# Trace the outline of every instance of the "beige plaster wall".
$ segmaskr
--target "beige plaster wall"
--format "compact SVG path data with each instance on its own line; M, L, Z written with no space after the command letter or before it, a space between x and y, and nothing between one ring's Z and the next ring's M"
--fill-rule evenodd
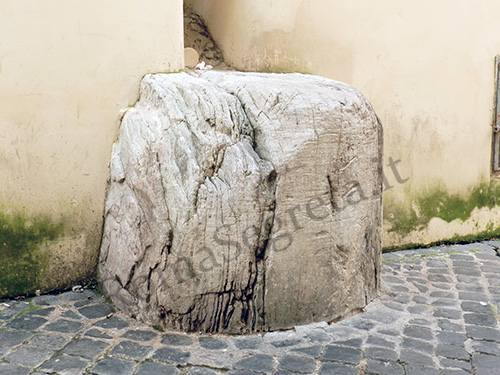
M203 15L227 62L240 70L295 71L313 73L351 84L361 90L372 103L384 126L385 159L388 188L384 193L385 225L384 246L389 247L418 242L425 243L488 231L492 233L500 227L500 217L480 200L473 212L468 205L475 206L473 191L480 191L480 182L491 189L482 193L484 199L500 198L498 187L490 184L491 128L494 91L494 56L500 53L500 3L493 0L479 2L422 0L417 2L390 0L385 2L338 0L263 0L257 3L252 0L188 0L188 4ZM444 210L448 210L453 197L461 201L469 215L462 215L462 219L452 220L457 213L426 212L425 202L431 202L434 196L440 196ZM398 183L393 169L387 166L390 156L394 161L402 183ZM421 219L406 222L412 213ZM404 224L408 228L394 230ZM429 221L429 215L438 216Z
M0 236L13 231L20 220L25 229L36 228L43 221L64 227L63 233L48 239L42 236L36 244L38 253L32 253L33 262L22 267L37 273L36 282L42 290L69 285L92 274L97 260L111 146L117 135L121 111L137 101L140 80L146 73L172 71L183 68L182 0L176 0L98 0L49 0L39 1L17 0L0 4L0 218L6 222ZM12 262L11 270L18 266L11 255L19 249L8 250L6 241L0 251L1 262ZM0 296L5 287L0 276ZM13 224L15 213L19 220Z

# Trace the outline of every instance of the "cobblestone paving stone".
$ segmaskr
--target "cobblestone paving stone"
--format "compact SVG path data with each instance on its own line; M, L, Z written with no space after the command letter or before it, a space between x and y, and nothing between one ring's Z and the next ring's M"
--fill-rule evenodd
M211 336L158 331L120 313L101 296L90 290L41 296L23 300L0 301L0 375L73 375L84 374L107 375L253 375L257 374L414 375L500 375L500 338L499 315L500 293L500 257L497 252L500 241L486 241L481 243L394 252L383 255L382 288L379 298L368 305L362 313L333 324L323 322L297 327L293 330L244 336Z

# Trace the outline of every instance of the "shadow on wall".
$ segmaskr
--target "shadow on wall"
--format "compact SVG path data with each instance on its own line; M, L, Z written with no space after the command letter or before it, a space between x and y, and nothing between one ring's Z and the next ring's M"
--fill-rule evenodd
M188 6L184 4L184 48L193 48L198 53L200 62L202 61L218 70L228 70L230 68L225 62L221 51L215 42L202 17L196 13Z

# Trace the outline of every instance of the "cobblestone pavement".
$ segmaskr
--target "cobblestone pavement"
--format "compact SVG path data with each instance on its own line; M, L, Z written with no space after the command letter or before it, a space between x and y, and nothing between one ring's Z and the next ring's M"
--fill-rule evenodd
M36 297L28 300L0 302L0 375L50 374L149 375L188 375L323 374L349 375L360 374L415 375L450 374L500 375L500 336L498 308L500 301L500 259L496 250L500 242L488 241L481 243L396 252L384 255L382 271L383 288L380 297L367 306L364 312L335 324L321 323L298 327L290 331L248 336L202 336L157 331L119 313L102 297L89 290Z

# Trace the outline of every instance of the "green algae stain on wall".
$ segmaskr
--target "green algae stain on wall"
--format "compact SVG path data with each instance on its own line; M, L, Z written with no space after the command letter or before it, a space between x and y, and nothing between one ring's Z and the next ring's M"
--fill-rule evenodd
M439 218L449 223L457 219L465 221L470 217L473 210L485 207L490 209L500 204L500 182L493 180L489 182L483 182L471 189L468 193L463 195L455 194L451 194L442 186L438 186L432 189L414 195L407 204L399 203L388 200L384 201L384 219L390 226L387 231L402 235L406 235L413 231L417 231L425 229L432 218Z
M47 217L27 217L21 214L5 214L0 212L0 298L4 297L21 295L34 292L38 288L40 273L49 260L48 255L40 251L40 246L47 241L52 241L64 234L64 225L61 223L55 223Z

